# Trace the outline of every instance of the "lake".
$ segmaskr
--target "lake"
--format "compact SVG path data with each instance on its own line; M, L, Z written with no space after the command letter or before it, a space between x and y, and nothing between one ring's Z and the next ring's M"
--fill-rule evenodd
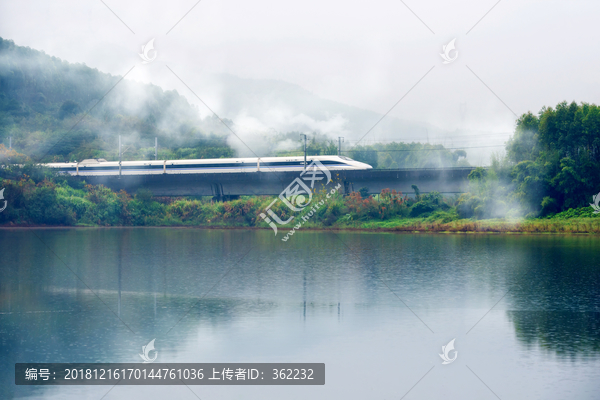
M35 399L375 399L599 399L600 385L600 238L588 236L477 235L298 232L284 243L269 230L212 230L177 228L88 228L84 229L0 229L0 397ZM325 386L15 386L14 364L18 362L141 362L142 347L154 338L158 362L204 363L215 362L309 362L326 364ZM455 361L444 365L439 353L454 338Z

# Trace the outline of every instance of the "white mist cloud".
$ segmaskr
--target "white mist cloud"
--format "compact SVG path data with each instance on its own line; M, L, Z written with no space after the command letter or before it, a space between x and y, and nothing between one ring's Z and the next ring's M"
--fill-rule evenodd
M273 0L201 2L190 11L194 4L186 0L171 1L87 2L68 0L53 5L41 0L0 3L0 36L73 62L81 62L105 72L120 76L136 65L129 78L154 83L166 89L176 89L198 107L203 119L211 114L195 96L199 97L223 118L233 119L242 136L291 129L324 132L329 135L361 136L375 121L372 115L360 115L361 123L333 108L324 116L303 107L286 109L276 90L267 99L261 99L262 88L247 88L257 97L248 96L238 99L236 91L211 78L215 74L230 74L244 79L291 82L318 97L383 114L402 99L386 118L413 121L424 128L416 129L383 124L368 137L384 140L399 140L404 136L415 136L424 143L435 129L455 133L451 139L466 135L512 132L516 116L567 100L599 103L600 79L594 67L600 63L600 53L594 50L600 36L596 20L600 12L600 3L596 1L523 0L516 2L474 2L469 0L416 2L406 3L389 0L375 0L370 3L308 0L300 5ZM457 61L444 66L439 55L443 46L455 37L459 53ZM142 45L153 38L158 56L154 62L143 66L138 54ZM184 84L169 71L167 65L183 80ZM252 101L264 102L256 110ZM466 114L461 109L461 104L466 104ZM343 118L353 123L344 125ZM271 114L261 109L273 109Z
M242 157L264 156L275 150L293 150L299 147L299 141L287 140L273 144L268 138L278 133L297 132L309 135L315 133L333 139L348 133L347 126L349 121L340 115L335 115L326 119L319 120L302 113L295 115L292 109L284 107L267 109L263 115L251 115L248 110L244 110L233 118L236 135L230 135L227 142L235 149L237 154Z

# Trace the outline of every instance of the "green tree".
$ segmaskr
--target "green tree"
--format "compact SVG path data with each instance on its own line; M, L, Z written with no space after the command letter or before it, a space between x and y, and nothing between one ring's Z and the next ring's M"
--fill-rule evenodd
M507 145L507 157L514 165L511 175L515 186L514 197L527 209L534 213L546 214L565 210L570 208L587 206L590 196L600 189L600 176L597 172L600 168L600 108L594 104L561 102L555 108L543 107L537 117L530 113L522 115L517 122L515 134Z
M376 149L372 146L355 146L350 152L350 157L355 160L371 165L373 168L377 168L378 164L378 154Z
M59 110L58 116L61 120L69 116L77 114L81 112L81 107L75 102L71 100L66 100L68 101L63 102Z

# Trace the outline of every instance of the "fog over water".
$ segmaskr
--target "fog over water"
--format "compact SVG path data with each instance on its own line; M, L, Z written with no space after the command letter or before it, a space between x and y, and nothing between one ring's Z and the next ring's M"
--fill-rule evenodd
M350 144L364 135L399 99L404 98L364 140L403 140L428 141L453 146L501 146L513 130L516 116L564 101L598 102L599 79L594 70L600 56L593 48L600 35L595 22L600 3L592 1L495 1L471 2L465 1L395 2L382 0L366 3L306 1L300 4L263 0L252 2L227 0L223 1L80 2L66 1L57 4L38 1L0 3L0 36L72 62L80 62L110 74L122 75L135 66L126 79L154 83L166 89L175 89L197 105L203 117L212 114L190 90L221 116L233 120L241 140L258 145L260 137L274 131L302 130L346 137ZM141 64L141 47L154 37L157 59L148 64ZM456 38L457 61L443 65L442 46ZM486 163L490 153L503 147L471 149L470 163ZM343 105L370 111L359 112Z

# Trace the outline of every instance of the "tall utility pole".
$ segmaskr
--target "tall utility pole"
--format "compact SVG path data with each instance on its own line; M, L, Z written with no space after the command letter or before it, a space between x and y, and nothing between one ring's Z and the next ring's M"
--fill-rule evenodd
M118 143L119 161L119 178L120 180L121 172L122 154L121 136L120 134L119 137Z
M307 135L301 133L300 136L304 136L304 170L306 170L307 166Z
M155 137L155 160L157 160L157 152L158 146L157 137Z
M341 144L344 140L344 138L342 137L338 137L338 156L341 156Z

